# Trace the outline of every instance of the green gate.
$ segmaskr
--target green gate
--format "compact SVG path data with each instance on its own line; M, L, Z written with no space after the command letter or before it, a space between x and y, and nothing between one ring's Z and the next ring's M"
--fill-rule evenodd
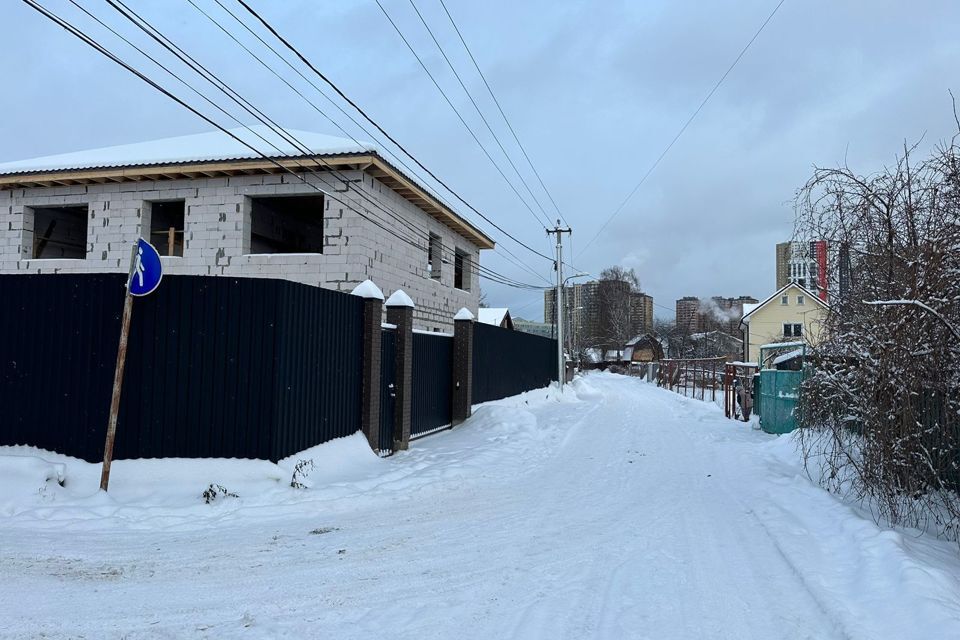
M756 410L760 417L761 428L768 433L779 434L789 433L797 428L796 410L800 392L800 387L805 375L807 347L804 342L786 342L760 346L759 393L754 394L758 401ZM780 370L775 368L780 362L799 356L801 360L801 370ZM793 351L786 352L787 348Z
M788 433L794 430L797 425L795 413L804 371L761 370L760 375L760 393L762 412L760 423L763 430L769 433L780 434Z

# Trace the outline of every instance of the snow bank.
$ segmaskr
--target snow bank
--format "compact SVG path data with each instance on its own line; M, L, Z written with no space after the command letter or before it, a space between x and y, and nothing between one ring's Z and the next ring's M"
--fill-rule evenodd
M0 455L0 516L16 510L18 504L25 500L44 496L64 481L65 465L61 463L50 462L40 457L25 455Z

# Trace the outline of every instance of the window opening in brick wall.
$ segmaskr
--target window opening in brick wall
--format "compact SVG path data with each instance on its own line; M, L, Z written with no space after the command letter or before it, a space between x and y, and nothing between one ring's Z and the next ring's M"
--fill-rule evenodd
M71 206L53 207L38 207L29 209L33 219L33 244L31 254L32 258L49 259L85 259L87 254L88 205L84 204Z
M440 236L430 232L428 243L428 261L427 270L431 278L437 280L441 279L442 265L442 241Z
M469 291L470 285L469 253L458 249L455 251L454 270L454 287L465 291Z
M324 241L323 212L323 196L308 196L251 197L250 253L255 254L284 253L322 253Z
M185 223L185 204L183 200L150 203L150 241L161 256L183 256Z

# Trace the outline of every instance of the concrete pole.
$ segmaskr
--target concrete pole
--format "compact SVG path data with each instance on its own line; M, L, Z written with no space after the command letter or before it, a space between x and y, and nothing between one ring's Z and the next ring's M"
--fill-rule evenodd
M564 334L564 319L565 311L563 303L563 280L562 233L572 233L570 228L561 228L559 219L553 230L547 230L547 234L556 234L556 273L557 277L556 290L556 302L555 323L557 327L557 354L558 388L562 391L565 381Z
M557 356L558 378L558 387L562 391L565 381L564 335L564 322L565 308L563 303L562 248L562 235L558 223L556 237L557 235L556 253L557 267L556 271L557 275L557 286L556 290L557 304Z

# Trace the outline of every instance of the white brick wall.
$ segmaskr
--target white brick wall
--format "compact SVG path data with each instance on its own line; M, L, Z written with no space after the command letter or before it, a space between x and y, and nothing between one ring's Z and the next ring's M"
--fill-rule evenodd
M388 295L399 288L407 292L417 305L414 317L417 328L451 330L453 315L463 306L476 313L479 299L479 283L476 273L469 273L469 291L454 289L453 250L462 249L479 263L478 248L374 178L360 172L348 172L351 184L409 223L401 224L353 192L342 192L342 184L333 176L325 176L323 188L337 198L326 197L324 217L325 241L324 254L249 255L250 195L313 195L317 192L290 174L166 181L150 181L7 190L0 192L0 273L126 272L132 243L140 236L149 237L151 200L185 199L185 240L183 257L163 258L164 269L168 274L280 278L347 292L369 277ZM88 204L87 260L30 260L33 242L30 207ZM428 234L440 235L444 247L440 281L430 278L427 269ZM342 200L391 231L385 231L336 199ZM396 237L417 238L418 248Z

